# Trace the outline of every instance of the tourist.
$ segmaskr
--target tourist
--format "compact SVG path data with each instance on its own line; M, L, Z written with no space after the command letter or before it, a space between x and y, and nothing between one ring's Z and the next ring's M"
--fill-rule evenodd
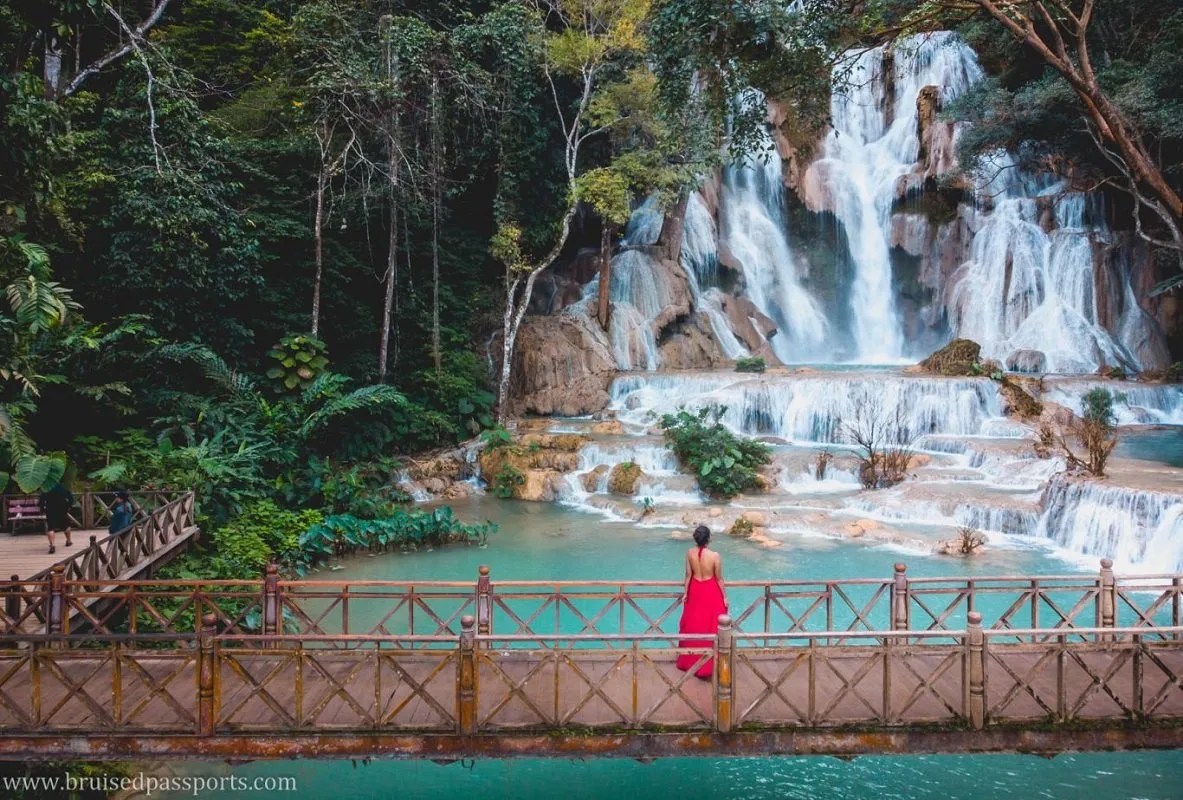
M72 534L68 513L74 502L74 497L67 487L60 481L48 491L41 493L39 500L39 506L46 516L49 547L48 553L52 554L56 552L55 543L55 532L64 532L65 538L65 546L72 547L71 532Z
M722 574L721 556L706 547L710 539L710 529L700 524L695 530L693 535L696 546L687 551L685 563L686 589L682 597L683 609L679 625L679 634L706 634L712 636L717 633L719 616L727 612L728 606ZM700 662L701 654L685 652L677 657L677 668L684 671L692 669ZM679 648L709 648L714 645L711 639L683 639L679 641ZM711 679L713 672L713 659L709 658L694 673L698 678Z
M122 531L130 527L134 515L138 510L125 490L116 491L116 498L110 508L111 519L108 529L109 534L114 534Z

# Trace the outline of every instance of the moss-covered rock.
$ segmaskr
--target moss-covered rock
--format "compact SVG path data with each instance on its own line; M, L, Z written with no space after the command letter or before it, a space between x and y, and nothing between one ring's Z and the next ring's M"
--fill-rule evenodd
M570 434L560 435L529 433L510 444L485 448L478 457L482 477L492 485L500 478L506 496L527 500L553 500L557 476L575 470L579 463L578 451L587 441L586 437Z
M608 481L608 489L612 494L628 496L635 495L643 473L640 467L631 461L612 466Z
M1004 376L1000 382L1000 391L1004 397L1007 413L1023 420L1030 420L1039 418L1043 411L1043 405L1024 389L1017 380L1009 376Z
M974 365L978 364L981 348L978 343L968 339L955 339L944 347L936 351L920 363L920 367L926 372L948 376L970 376L981 373L974 370Z

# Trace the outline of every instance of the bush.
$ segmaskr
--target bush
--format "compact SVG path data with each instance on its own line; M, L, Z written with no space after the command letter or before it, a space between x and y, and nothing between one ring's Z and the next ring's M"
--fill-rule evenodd
M749 519L742 516L736 519L728 531L730 535L740 537L750 537L753 533L755 528L754 523Z
M761 357L744 357L736 360L735 369L736 372L758 373L763 373L766 369L766 365L765 360Z
M506 499L512 497L517 488L525 484L525 477L523 473L512 465L505 463L499 470L494 477L492 485L493 491L498 498Z
M694 413L682 410L675 415L666 414L662 417L661 426L667 441L682 464L692 470L701 489L712 497L729 498L746 490L757 488L757 469L771 461L771 450L766 444L732 434L719 420L725 412L724 407L711 406Z
M966 525L960 527L958 531L957 545L961 554L966 555L970 555L983 546L986 542L986 536L976 529L971 526Z
M1060 442L1069 470L1081 470L1098 477L1103 477L1107 461L1117 442L1115 431L1116 417L1113 408L1116 399L1120 399L1120 395L1116 396L1107 389L1098 387L1082 395L1082 417L1073 419L1069 426L1069 435L1081 443L1085 452L1084 457L1078 456L1068 443L1068 438L1061 433Z
M400 511L385 519L367 520L348 515L338 515L325 518L322 522L311 526L299 537L299 557L297 568L303 572L328 558L360 550L387 549L392 546L425 545L437 546L454 542L484 544L489 534L497 530L496 524L489 522L473 524L465 524L455 517L451 508L444 506L429 510L419 509Z
M816 480L821 481L825 479L829 465L833 458L833 453L826 449L824 449L818 453L814 472Z
M257 578L269 562L274 561L290 565L298 561L300 535L309 528L323 522L323 515L317 510L295 511L281 509L271 500L251 504L234 520L215 529L212 536L215 552L210 568L215 576L221 578Z
M272 379L284 390L289 391L308 389L329 363L326 354L326 346L324 342L308 334L289 334L267 353L273 364L267 371L267 377Z
M841 428L847 440L859 447L859 480L865 489L874 489L890 487L900 482L905 478L913 453L910 437L898 407L892 415L887 413L877 404L872 402L857 406L852 420L842 423Z

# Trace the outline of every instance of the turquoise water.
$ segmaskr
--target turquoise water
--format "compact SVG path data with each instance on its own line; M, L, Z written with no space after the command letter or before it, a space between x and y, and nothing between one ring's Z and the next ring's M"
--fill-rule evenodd
M1183 427L1125 430L1120 433L1119 440L1114 452L1117 457L1132 458L1161 463L1176 467L1183 467Z
M627 759L569 760L487 760L439 765L426 761L308 761L182 765L178 769L208 775L295 776L302 797L347 800L384 797L439 798L511 797L520 800L561 796L566 800L639 796L650 798L939 798L943 800L1010 797L1183 798L1183 751L1166 752L1066 754L1051 760L1018 755L863 757L847 761L824 757L717 759L665 759L646 764ZM681 580L685 541L672 539L670 529L644 528L550 505L508 502L482 498L456 507L463 519L489 518L502 524L488 548L456 547L436 551L349 559L341 570L317 573L319 579L475 580L478 564L490 564L494 579L640 579ZM790 538L782 548L766 549L721 535L713 544L724 556L725 576L731 580L889 577L894 561L906 561L910 575L970 575L1070 574L1084 572L1078 562L1066 561L1040 542L1008 542L1014 549L998 547L976 558L934 557L864 542L805 537ZM242 797L233 793L205 792L203 798Z

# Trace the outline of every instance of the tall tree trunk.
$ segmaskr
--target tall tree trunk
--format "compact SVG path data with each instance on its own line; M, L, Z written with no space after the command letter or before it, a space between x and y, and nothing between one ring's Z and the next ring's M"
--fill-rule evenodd
M56 100L60 90L63 58L59 39L52 30L45 30L44 35L45 39L43 69L43 90L45 99L51 101Z
M393 140L388 143L389 152L386 166L389 170L390 234L387 242L386 265L386 293L382 305L382 334L377 351L377 382L382 383L386 382L387 355L390 345L390 324L393 316L395 279L399 273L399 202L397 202L397 188L399 188L399 156L396 152Z
M614 226L604 219L602 230L600 252L600 264L598 288L598 303L597 318L603 330L608 331L609 327L611 275L611 242Z
M443 181L438 105L439 83L438 76L433 74L431 86L430 115L430 145L432 208L432 352L434 366L437 376L442 372L442 366L439 303L439 285L440 281L439 260L439 230Z
M680 258L683 235L684 221L689 198L689 191L683 191L675 204L664 216L662 227L657 244L660 249L660 254L663 259L677 262Z
M327 166L322 164L318 176L314 225L315 276L314 281L311 317L311 334L313 338L318 338L320 316L321 294L321 288L323 272L323 230L324 200L327 184Z

